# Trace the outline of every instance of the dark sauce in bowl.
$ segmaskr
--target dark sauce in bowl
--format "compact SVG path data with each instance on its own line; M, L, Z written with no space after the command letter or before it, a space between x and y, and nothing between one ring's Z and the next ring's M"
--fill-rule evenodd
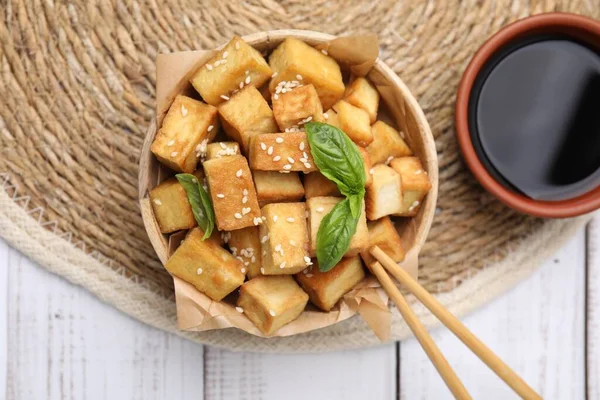
M544 35L518 40L506 46L489 60L480 72L473 86L468 107L469 129L475 150L486 169L501 184L511 190L537 200L562 200L576 197L600 185L600 53L581 43L564 36L550 36Z

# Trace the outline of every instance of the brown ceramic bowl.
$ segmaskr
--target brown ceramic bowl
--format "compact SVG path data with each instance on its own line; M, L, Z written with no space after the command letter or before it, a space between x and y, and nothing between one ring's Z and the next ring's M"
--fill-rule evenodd
M573 14L561 13L547 13L526 18L513 23L503 28L488 40L473 57L463 76L458 90L455 113L457 136L460 148L467 165L482 186L506 205L518 211L536 216L550 218L560 218L571 217L587 213L600 208L600 186L584 194L570 199L557 201L546 201L534 200L508 188L499 182L485 166L486 161L481 159L473 144L468 122L469 116L469 101L475 81L484 66L497 52L513 41L534 35L547 34L562 34L573 38L587 44L592 48L600 50L600 21Z

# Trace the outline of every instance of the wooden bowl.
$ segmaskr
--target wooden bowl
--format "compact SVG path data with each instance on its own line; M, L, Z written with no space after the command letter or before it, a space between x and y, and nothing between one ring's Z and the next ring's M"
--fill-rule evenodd
M431 180L432 188L426 197L417 215L413 218L395 218L396 226L402 238L405 250L418 254L427 237L435 212L438 188L438 167L436 147L429 125L422 110L409 90L399 77L382 61L378 58L366 77L377 87L383 100L380 106L380 113L387 122L391 122L404 133L408 144L421 161ZM185 233L180 233L169 236L161 234L150 203L148 192L173 174L162 166L150 151L150 147L166 110L159 110L156 121L152 122L147 132L141 155L139 174L139 198L144 224L151 242L163 265L176 248ZM245 41L260 51L268 52L274 49L287 37L294 37L314 46L331 41L336 37L326 34L312 31L292 30L279 30L277 31L262 32L242 37ZM188 73L178 86L181 94L193 89L187 80ZM208 55L199 65L201 65L208 59Z

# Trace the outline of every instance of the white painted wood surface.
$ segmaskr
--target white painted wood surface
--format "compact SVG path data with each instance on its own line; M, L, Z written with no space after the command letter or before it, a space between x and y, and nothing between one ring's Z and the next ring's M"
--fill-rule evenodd
M587 295L586 301L587 305L586 309L587 313L586 318L587 370L587 389L588 399L600 399L600 217L593 220L588 227L587 244Z
M399 345L399 358L394 344L366 350L313 355L267 355L230 352L196 345L174 336L154 330L127 317L100 302L86 292L46 272L0 241L0 399L81 399L322 399L445 399L451 396L413 339ZM587 322L588 365L587 392L590 399L600 398L598 383L589 373L599 370L597 362L600 356L600 257L587 254L590 265L587 283L588 292L586 312L585 236L583 230L558 254L530 278L500 298L464 319L466 324L546 398L581 399L585 397L586 313ZM475 398L498 399L516 398L511 391L445 329L436 329L432 335ZM600 235L596 234L595 246L600 246Z

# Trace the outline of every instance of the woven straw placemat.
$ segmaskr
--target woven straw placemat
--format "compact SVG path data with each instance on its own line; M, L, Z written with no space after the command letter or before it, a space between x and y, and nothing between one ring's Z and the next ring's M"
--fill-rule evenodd
M473 310L527 276L585 222L586 218L553 221L531 218L512 212L484 192L461 163L453 131L453 108L456 89L463 69L478 46L501 26L525 16L546 11L569 11L600 18L599 0L563 1L420 1L383 0L370 2L320 0L315 2L261 0L235 1L83 1L3 0L0 9L0 236L44 267L89 290L109 304L146 323L170 331L177 331L171 279L157 260L143 227L137 203L137 163L146 129L153 116L156 57L157 53L215 47L236 34L287 28L317 30L337 35L377 32L381 40L381 56L407 84L424 109L436 139L440 164L439 209L420 259L420 281L458 315ZM235 330L180 334L197 341L238 350L275 351L321 351L378 344L377 339L358 317L328 328L289 338L263 340ZM397 314L393 317L393 337L399 339L410 333ZM434 320L418 305L416 310L429 326Z

